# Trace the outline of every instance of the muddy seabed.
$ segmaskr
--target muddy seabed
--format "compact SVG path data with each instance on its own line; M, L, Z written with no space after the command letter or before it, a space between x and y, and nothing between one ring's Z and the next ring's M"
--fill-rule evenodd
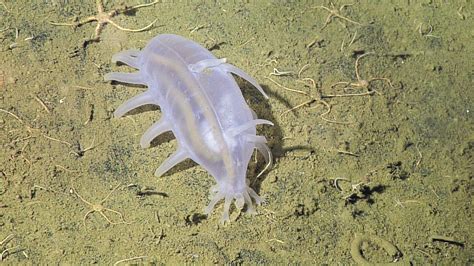
M473 7L470 1L364 1L334 2L334 8L329 1L166 1L113 18L116 23L127 28L140 28L157 19L153 28L140 33L124 32L109 24L103 28L100 42L81 47L83 40L93 35L95 24L87 24L77 28L53 25L48 22L69 22L96 14L95 1L51 1L2 0L0 6L0 251L6 264L61 263L250 263L354 264L365 262L432 263L465 265L473 263L473 108ZM252 185L267 201L254 216L232 210L232 222L224 226L219 224L223 204L207 219L203 214L213 180L201 167L190 161L181 164L159 179L152 175L160 163L176 149L176 141L170 133L160 136L149 149L140 149L139 137L161 114L159 109L147 106L117 120L111 114L123 102L145 89L104 82L103 75L111 71L132 71L129 67L111 64L111 56L121 50L144 47L149 39L161 33L175 33L194 40L253 75L271 96L267 102L249 84L239 80L247 101L260 117L275 122L275 127L259 126L260 134L266 136L274 155L274 166L256 179L265 164L260 155L250 163L248 175ZM107 219L85 202L97 205L110 194L101 206L121 213L103 210ZM345 18L332 16L325 27L328 11L350 3L337 13ZM120 1L103 1L107 10L120 6ZM125 0L129 7L146 1ZM356 59L365 54L358 62L359 81L355 69ZM306 102L294 111L285 111Z

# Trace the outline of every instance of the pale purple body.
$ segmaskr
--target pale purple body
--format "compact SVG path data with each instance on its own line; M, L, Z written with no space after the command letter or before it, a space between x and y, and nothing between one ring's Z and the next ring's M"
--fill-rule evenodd
M218 184L211 189L211 201L205 211L208 215L219 200L224 199L224 210L222 221L229 221L229 207L234 198L236 206L239 210L246 204L249 211L254 211L253 201L260 204L260 198L246 183L246 169L255 147L262 153L269 164L271 163L271 153L267 146L265 137L256 135L256 124L273 124L268 121L256 118L253 112L246 103L240 90L231 73L238 75L251 83L267 98L263 90L254 79L241 70L227 63L225 59L218 59L205 48L194 42L177 35L163 34L152 39L142 51L134 50L123 51L113 56L113 62L119 61L137 69L136 73L110 73L105 76L105 80L114 80L127 83L147 85L148 90L122 104L115 112L115 117L121 117L134 108L147 104L159 105L163 114L160 120L151 126L143 135L140 142L142 147L148 147L153 139L163 132L172 131L178 141L178 149L155 172L158 177L178 163L188 158L199 164L213 176Z

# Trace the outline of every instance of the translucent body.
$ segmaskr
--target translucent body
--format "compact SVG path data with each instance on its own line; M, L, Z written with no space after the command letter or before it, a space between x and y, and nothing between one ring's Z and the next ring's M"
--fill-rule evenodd
M154 138L163 132L172 131L178 141L178 149L154 172L158 177L178 163L189 158L203 167L215 178L217 185L211 188L211 201L205 211L208 215L219 200L224 199L224 210L222 221L228 221L230 204L234 198L236 207L240 209L246 204L249 211L254 211L253 202L259 204L261 200L258 196L246 183L246 170L254 148L262 152L268 163L271 163L271 154L264 137L256 135L256 124L272 124L271 122L254 117L254 112L248 107L238 86L231 73L241 76L255 86L264 96L268 98L256 81L240 69L226 63L226 59L218 59L206 49L196 43L177 35L165 34L153 38L142 51L130 50L115 54L112 61L120 61L139 70L134 73L110 73L105 76L105 80L116 80L121 82L147 85L149 90L123 103L115 112L116 117L122 116L133 109L146 104L159 105L163 114L160 120L152 125L143 135L141 141L142 147L147 147Z

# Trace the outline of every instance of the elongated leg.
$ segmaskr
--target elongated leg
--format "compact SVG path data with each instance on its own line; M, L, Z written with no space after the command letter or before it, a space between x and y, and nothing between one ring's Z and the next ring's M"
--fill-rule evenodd
M138 50L126 50L113 55L112 58L112 63L121 62L137 69L139 68L138 56L140 55L140 51Z
M247 191L252 199L254 200L257 205L260 205L263 201L264 203L264 199L259 196L252 188L248 187L247 190Z
M107 81L111 81L113 80L121 82L126 83L132 84L147 85L146 81L145 81L140 72L128 73L115 72L111 72L104 75L104 80Z
M204 212L206 215L210 215L214 208L217 203L218 202L225 197L224 196L222 193L217 192L213 194L210 202L206 208L205 208Z
M220 221L223 225L226 221L227 223L230 219L229 218L229 212L230 208L233 198L234 197L226 196L224 202L224 207L222 216Z
M263 170L256 176L259 177L263 174L263 172L272 167L273 163L273 157L270 148L264 143L260 142L256 142L255 145L255 146L259 152L263 155L267 164Z
M274 124L270 121L262 119L254 119L256 120L251 120L241 125L234 127L228 129L226 133L227 133L231 136L235 136L243 132L251 127L255 127L257 125L261 124L265 124L273 126Z
M159 121L155 122L152 126L148 128L142 137L140 141L141 147L144 148L148 148L150 145L151 141L159 135L167 131L171 131L171 125L163 118L162 117Z
M114 116L117 118L121 117L131 110L132 110L138 107L148 104L156 104L153 97L150 93L146 92L143 93L138 95L128 100L117 108L114 113Z
M254 87L258 89L261 94L266 98L268 99L269 98L267 94L265 93L263 89L258 83L255 79L242 70L230 64L226 63L223 64L219 66L223 68L223 69L236 75L239 76L244 79L251 83Z
M250 196L248 192L249 189L253 191L251 188L247 188L247 189L246 193L243 193L244 199L247 204L247 212L253 214L256 212L254 206L253 201L252 203L252 198ZM255 200L257 204L261 204L260 203L258 195L257 196L256 200Z
M155 176L159 177L160 176L179 163L188 158L188 154L184 149L180 148L174 152L174 153L163 162L155 172Z

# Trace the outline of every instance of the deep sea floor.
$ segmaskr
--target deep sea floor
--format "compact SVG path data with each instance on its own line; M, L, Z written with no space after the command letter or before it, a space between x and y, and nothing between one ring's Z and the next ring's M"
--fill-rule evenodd
M84 41L94 38L95 22L75 27L66 25L98 13L95 1L63 0L50 1L0 0L0 261L11 264L96 263L251 263L352 264L366 261L453 265L473 265L473 149L474 145L473 106L474 49L473 6L471 1L364 1L304 1L163 1L115 16L112 21L125 28L138 29L157 21L143 32L127 32L108 24L100 31L100 42ZM152 173L177 147L172 133L158 137L148 150L139 146L140 135L162 115L158 108L147 106L117 120L111 114L123 101L143 91L143 87L103 82L103 74L113 71L127 72L133 69L111 63L111 55L126 49L143 48L152 37L162 33L180 34L202 44L220 58L224 57L256 78L270 96L267 101L249 84L239 79L245 97L259 117L275 122L275 127L259 127L259 134L266 136L274 156L274 166L257 179L257 175L266 165L259 155L251 162L248 172L250 183L266 200L253 216L231 209L231 222L223 226L219 223L222 203L210 217L203 216L213 178L196 163L186 161L158 179ZM104 1L106 11L118 8L153 2L142 0Z

